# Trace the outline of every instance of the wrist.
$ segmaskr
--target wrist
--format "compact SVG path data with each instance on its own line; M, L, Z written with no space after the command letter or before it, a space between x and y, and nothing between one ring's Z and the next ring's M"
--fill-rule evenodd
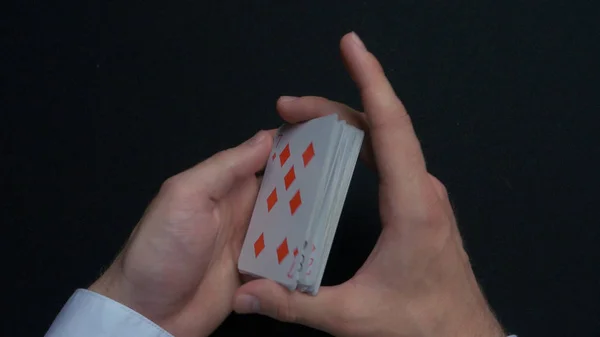
M170 317L165 312L165 308L161 308L160 303L154 303L150 296L144 296L143 292L140 294L140 285L136 286L128 282L119 268L115 266L118 262L116 262L108 268L104 274L88 287L89 290L111 299L133 310L162 327L166 329Z
M88 287L89 290L109 298L131 309L159 326L173 335L182 336L208 336L216 327L209 313L199 311L197 316L192 324L181 319L182 306L182 302L169 300L170 298L163 293L145 284L138 282L132 282L123 271L119 268L118 259L104 274Z
M121 265L122 261L119 256L102 275L87 288L92 291L109 298L121 304L130 308L158 324L165 318L153 309L151 303L150 298L144 290L143 285L137 284L133 284L125 277Z
M114 270L114 266L111 266L95 281L88 287L88 291L89 290L109 298L126 306L130 308L134 309L132 304L128 303L127 299L122 296L123 291L120 290L120 284L118 273Z

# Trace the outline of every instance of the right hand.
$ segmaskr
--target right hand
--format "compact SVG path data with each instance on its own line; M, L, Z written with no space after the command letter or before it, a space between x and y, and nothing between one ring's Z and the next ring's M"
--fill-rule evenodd
M235 294L234 309L239 313L257 312L284 321L303 324L341 336L504 336L502 329L489 308L475 278L462 242L445 187L427 171L424 158L409 117L401 101L397 98L378 61L365 47L353 32L342 37L341 48L345 63L361 93L365 114L356 111L342 104L317 97L285 98L278 100L278 111L288 122L297 122L336 112L342 118L365 130L368 136L360 157L376 166L379 176L379 197L382 232L369 258L353 277L342 285L320 288L317 297L290 291L270 280L264 279L251 281L240 287Z

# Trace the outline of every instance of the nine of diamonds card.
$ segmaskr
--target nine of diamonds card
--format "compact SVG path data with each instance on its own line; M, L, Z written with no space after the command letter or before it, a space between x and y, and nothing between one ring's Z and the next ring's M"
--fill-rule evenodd
M340 120L333 114L298 124L281 126L276 135L238 263L238 269L243 273L274 280L292 290L298 289L313 294L318 292L332 242L364 135L362 131Z

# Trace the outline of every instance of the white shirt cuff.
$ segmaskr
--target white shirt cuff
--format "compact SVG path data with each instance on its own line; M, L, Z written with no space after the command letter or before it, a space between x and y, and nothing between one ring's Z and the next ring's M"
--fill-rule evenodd
M78 289L64 306L45 336L50 337L79 337L83 336L90 337L129 336L160 337L173 337L172 335L145 317L131 309L109 298L85 289Z

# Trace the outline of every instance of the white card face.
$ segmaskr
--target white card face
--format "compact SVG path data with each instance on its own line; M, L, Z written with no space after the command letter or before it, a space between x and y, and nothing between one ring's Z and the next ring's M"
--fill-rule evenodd
M364 133L351 126L345 125L340 135L340 141L334 156L335 162L327 184L327 191L326 196L322 203L322 210L319 216L323 224L315 229L310 235L309 244L305 253L308 257L298 281L300 288L315 295L318 291L323 275L342 209L363 139Z
M269 158L263 179L238 263L238 269L243 272L271 279L284 285L291 289L295 289L298 276L298 264L307 236L308 227L312 218L317 194L328 160L328 155L331 151L331 140L335 137L331 132L337 120L337 115L331 115L296 125L282 127L275 139L274 147Z
M299 278L299 282L307 285L311 284L317 279L316 272L322 262L320 258L323 252L323 248L328 225L328 216L336 201L336 192L339 188L341 178L338 173L343 168L339 166L344 164L342 158L347 154L348 146L348 141L343 137L348 135L347 128L340 128L338 143L332 155L333 159L333 163L327 173L326 181L324 185L325 189L324 198L319 204L320 208L318 213L319 225L314 227L309 234L308 245L304 252L306 259Z

